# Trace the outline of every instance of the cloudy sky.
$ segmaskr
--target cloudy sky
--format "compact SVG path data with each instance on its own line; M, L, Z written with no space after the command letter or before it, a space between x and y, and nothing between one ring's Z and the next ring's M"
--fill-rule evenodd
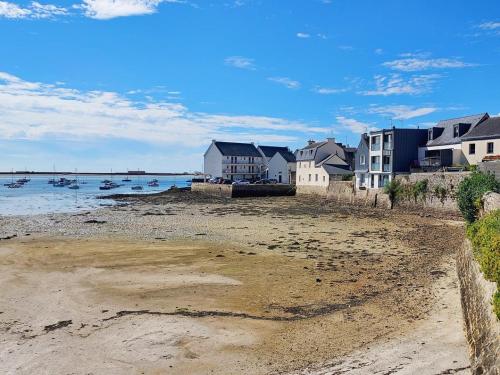
M496 0L456 1L402 0L76 0L40 2L0 0L0 170L20 169L51 170L54 163L59 170L101 171L135 169L154 171L200 170L204 151L212 139L286 145L293 149L300 147L309 139L318 140L329 136L356 146L363 131L386 127L427 127L441 119L483 112L500 114L500 3Z

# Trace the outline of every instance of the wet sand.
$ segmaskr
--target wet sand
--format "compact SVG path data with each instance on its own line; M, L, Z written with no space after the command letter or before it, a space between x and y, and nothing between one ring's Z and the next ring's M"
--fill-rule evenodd
M433 374L468 367L464 335L437 334L432 337L428 332L439 332L438 320L447 327L440 332L461 332L460 310L454 265L454 252L462 240L462 223L450 218L340 206L317 199L281 198L222 200L185 193L128 199L134 204L84 213L1 218L1 237L15 237L0 241L0 333L1 373L90 374L202 374L341 373L364 355L376 367L362 366L357 374L399 367L394 373L412 373L401 362L422 362L423 348L447 344L450 349L438 364L431 361L418 372ZM427 344L411 345L428 335Z

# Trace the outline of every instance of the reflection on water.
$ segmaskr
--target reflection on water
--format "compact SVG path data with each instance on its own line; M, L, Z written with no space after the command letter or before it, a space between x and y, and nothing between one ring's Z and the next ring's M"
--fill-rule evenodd
M187 186L192 176L152 176L130 177L131 182L121 182L126 176L113 176L112 181L124 185L114 189L104 191L98 190L102 180L111 178L107 176L78 176L80 189L72 190L67 187L55 187L47 182L54 176L26 176L32 180L25 184L23 188L10 189L3 185L12 181L12 176L0 176L0 215L27 215L45 213L73 212L98 208L107 205L111 205L116 202L109 200L95 199L99 196L113 194L143 194L164 191L174 185L181 187ZM151 179L156 179L160 182L158 187L151 187L147 184ZM143 191L132 191L131 186L142 185ZM14 175L14 181L24 176ZM74 179L76 176L65 176L69 179Z

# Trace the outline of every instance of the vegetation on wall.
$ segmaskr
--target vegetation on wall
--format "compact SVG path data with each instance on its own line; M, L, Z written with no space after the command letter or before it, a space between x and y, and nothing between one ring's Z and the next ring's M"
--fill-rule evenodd
M497 290L493 298L493 304L496 315L500 320L500 230L500 210L495 210L477 221L469 225L467 229L467 235L472 244L474 255L480 266L482 272L487 280L496 282L497 286Z
M391 210L394 206L394 204L402 195L404 190L402 185L400 181L394 179L384 186L384 190L385 194L387 194L390 201L390 206Z
M480 207L480 201L484 193L489 191L498 192L500 191L500 184L492 174L484 173L475 171L470 176L465 178L459 185L457 194L458 206L465 220L469 223L471 223L477 220Z

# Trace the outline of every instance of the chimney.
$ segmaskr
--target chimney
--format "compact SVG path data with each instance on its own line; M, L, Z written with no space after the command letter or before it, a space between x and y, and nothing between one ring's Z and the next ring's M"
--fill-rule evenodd
M326 139L328 140L326 141L330 142L335 143L335 138L334 137L330 137Z
M313 145L311 144L315 143L315 141L311 139L309 140L308 141L308 145Z

